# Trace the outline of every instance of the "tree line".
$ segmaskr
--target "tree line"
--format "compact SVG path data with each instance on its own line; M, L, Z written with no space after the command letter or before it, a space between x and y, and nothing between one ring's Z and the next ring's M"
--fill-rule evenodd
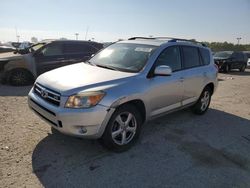
M222 51L250 51L250 44L236 44L225 42L201 42L207 45L213 52Z

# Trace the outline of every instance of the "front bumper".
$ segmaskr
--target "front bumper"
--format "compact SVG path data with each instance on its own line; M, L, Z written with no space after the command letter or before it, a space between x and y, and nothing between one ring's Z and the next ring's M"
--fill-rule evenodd
M28 104L31 109L40 117L51 125L52 127L65 134L79 137L90 138L100 138L102 135L111 116L114 111L114 109L106 107L107 106L97 105L94 107L86 109L76 109L64 108L62 104L58 107L51 104L41 98L34 93L32 88L28 96Z
M217 61L219 60L215 61L215 63L220 71L224 69L224 62L222 61Z

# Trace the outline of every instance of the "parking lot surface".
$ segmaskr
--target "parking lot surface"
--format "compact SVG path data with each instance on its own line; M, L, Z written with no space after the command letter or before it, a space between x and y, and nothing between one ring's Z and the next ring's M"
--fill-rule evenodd
M188 109L173 113L145 124L140 138L135 146L125 153L114 153L106 150L96 140L86 140L74 138L60 134L52 134L49 126L30 111L27 105L27 93L31 87L14 87L0 85L0 187L132 187L188 187L192 188L213 187L250 187L250 69L243 73L233 72L226 74L219 74L219 86L212 99L210 108L206 114L202 116L195 115Z

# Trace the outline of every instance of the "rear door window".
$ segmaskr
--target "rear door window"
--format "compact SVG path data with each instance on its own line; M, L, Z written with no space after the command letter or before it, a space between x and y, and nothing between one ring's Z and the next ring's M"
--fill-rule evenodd
M198 51L199 50L195 47L184 46L182 47L183 53L184 63L184 67L185 69L195 67L200 66L200 57Z
M206 65L210 64L210 54L209 50L202 48L200 48L200 53L202 57L202 61L204 65Z

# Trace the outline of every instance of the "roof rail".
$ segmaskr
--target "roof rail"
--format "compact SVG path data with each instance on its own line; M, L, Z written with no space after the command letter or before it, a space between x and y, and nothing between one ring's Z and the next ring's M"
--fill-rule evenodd
M187 39L176 38L170 37L133 37L128 39L129 40L143 39L148 40L163 39L169 39L168 42L179 42L177 41L182 42L189 42L202 45L202 46L207 47L207 45L201 42L193 40Z
M141 39L153 39L153 40L157 38L149 37L131 37L133 38L129 38L128 40L132 40Z

